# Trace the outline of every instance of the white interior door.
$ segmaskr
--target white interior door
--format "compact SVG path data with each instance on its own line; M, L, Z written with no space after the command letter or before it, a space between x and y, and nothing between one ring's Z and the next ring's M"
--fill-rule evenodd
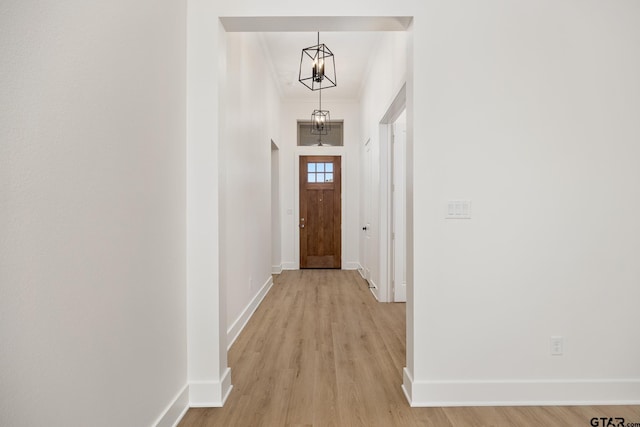
M371 225L372 227L373 197L373 157L371 140L368 140L365 145L364 166L364 186L363 190L364 196L364 217L363 231L364 235L363 260L363 277L371 283L371 267L375 261L373 257L373 243L371 238L372 234Z
M393 135L393 160L392 193L393 212L392 217L393 224L392 229L393 245L393 271L392 275L393 283L393 300L396 302L406 302L406 118L404 111L392 125Z
M272 218L271 222L272 264L272 274L280 274L282 270L281 241L281 230L279 180L279 150L276 144L271 140L271 210Z

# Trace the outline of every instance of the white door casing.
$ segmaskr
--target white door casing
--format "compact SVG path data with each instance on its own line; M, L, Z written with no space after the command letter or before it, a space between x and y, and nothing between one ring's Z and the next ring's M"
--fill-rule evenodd
M403 113L392 126L393 134L393 158L392 191L393 214L392 215L393 226L392 231L393 241L392 245L393 257L393 270L392 274L393 286L393 302L406 302L406 186L406 128L405 113Z

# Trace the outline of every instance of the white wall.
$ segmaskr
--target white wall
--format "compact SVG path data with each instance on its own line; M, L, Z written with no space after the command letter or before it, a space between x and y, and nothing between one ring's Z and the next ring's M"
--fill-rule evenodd
M297 147L297 120L309 120L313 110L318 108L317 99L317 91L309 94L310 101L287 101L283 103L280 123L282 135L280 150L280 174L282 209L281 217L282 231L282 255L284 269L299 269L299 225L297 184L299 180L297 173L299 155L322 155L326 153L333 155L339 152L343 154L342 167L343 192L342 197L343 222L342 227L342 269L356 269L359 261L359 252L358 241L360 228L358 199L360 180L359 148L360 128L359 103L346 100L323 102L323 107L331 112L331 120L344 120L343 147Z
M271 139L278 141L279 121L279 97L265 65L266 58L257 33L228 33L227 38L227 69L225 121L224 137L221 141L220 172L221 181L220 190L220 283L226 289L228 344L235 337L257 305L258 301L272 283L271 274L272 265L271 248Z
M635 213L640 206L640 144L640 56L634 53L640 40L640 3L627 1L505 2L430 2L430 14L415 22L414 232L415 368L416 403L465 402L640 402L640 341L637 337L640 266L640 227ZM445 201L458 198L472 199L472 220L444 220ZM565 356L550 356L549 339L553 335L565 336Z
M212 7L208 0L189 0L187 10L187 159L187 195L186 199L187 225L187 370L189 385L189 404L193 406L221 406L232 388L226 353L227 333L225 288L220 286L220 166L220 141L224 139L225 110L216 108L220 102L224 103L226 68L226 43L224 31L216 20L209 17Z
M184 2L114 1L105 3L13 1L4 1L0 13L0 105L0 360L0 426L58 426L81 425L104 426L147 426L153 424L186 385L185 178L185 99L186 7ZM177 399L185 404L186 394Z

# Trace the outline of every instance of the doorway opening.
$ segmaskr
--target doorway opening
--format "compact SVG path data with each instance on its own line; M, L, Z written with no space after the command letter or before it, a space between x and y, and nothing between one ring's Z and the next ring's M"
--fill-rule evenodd
M373 233L375 237L373 245L377 244L377 258L372 265L378 268L376 288L374 293L380 302L406 302L407 277L407 189L406 120L406 83L398 92L379 123L379 160L372 167L376 185L380 190L375 194L368 194L365 190L365 197L371 197L374 202L365 202L365 207L373 203L373 215L377 215L374 220L378 230ZM365 154L365 167L370 162Z
M220 256L227 256L224 243L238 243L237 239L225 241L218 231L220 212L219 182L228 177L219 175L219 165L224 147L220 142L234 123L228 120L226 107L239 99L230 96L223 90L231 79L238 77L222 66L227 59L227 50L238 55L244 51L230 49L228 35L234 32L285 32L308 31L309 27L322 31L412 31L412 17L288 17L284 16L256 17L216 17L220 25L216 26L204 19L194 18L197 12L191 11L188 76L187 167L189 174L187 181L187 251L190 255L187 266L188 322L188 371L190 401L201 406L221 406L231 390L231 372L227 365L227 312L230 306L227 301L231 290L248 289L255 290L255 275L242 277L247 286L229 288L222 276L223 267L219 265ZM291 215L291 219L296 220L298 192L296 187L289 198L280 193L282 246L289 245L293 256L286 260L296 261L296 249L299 230L285 215ZM280 187L289 182L285 174L299 166L299 161L289 162L292 157L280 152ZM412 334L407 334L407 366L412 367L413 342ZM330 155L344 151L343 166L347 156L357 155L339 147L330 147L324 152ZM254 248L255 235L247 232L241 242L249 248ZM342 182L357 180L358 170L350 167ZM256 265L260 272L268 271L269 262L267 257ZM410 304L407 308L407 328L413 323L413 308ZM215 15L217 8L197 7L204 14ZM407 78L411 82L413 78L413 63L409 60ZM413 118L411 102L409 108L409 127ZM264 204L262 212L268 215L270 208ZM268 200L268 190L258 195ZM265 173L268 164L266 159L261 170ZM342 265L349 265L353 260L342 260ZM407 49L411 58L412 38ZM242 168L228 168L232 171L242 172ZM293 188L298 186L298 179L293 179ZM407 273L412 278L411 263ZM265 182L270 177L263 172ZM343 208L342 223L346 223ZM281 150L289 149L282 143ZM411 132L408 145L411 150ZM343 205L354 202L348 199ZM286 235L285 229L293 232Z

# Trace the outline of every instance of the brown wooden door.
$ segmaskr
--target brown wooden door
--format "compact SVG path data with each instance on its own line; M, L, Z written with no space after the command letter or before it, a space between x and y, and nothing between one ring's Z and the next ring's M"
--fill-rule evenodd
M341 268L341 158L337 156L300 156L300 268Z

